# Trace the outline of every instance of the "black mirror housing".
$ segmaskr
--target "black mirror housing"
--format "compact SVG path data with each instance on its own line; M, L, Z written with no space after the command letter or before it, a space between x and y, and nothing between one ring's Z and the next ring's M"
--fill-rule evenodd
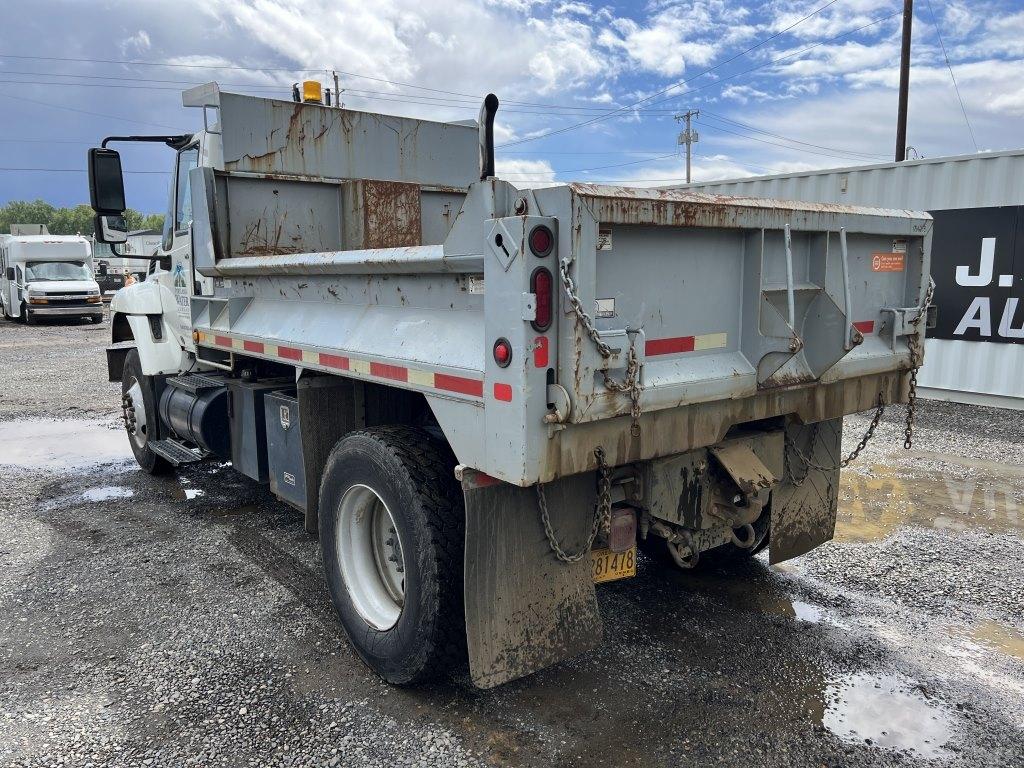
M16 281L16 273L14 267L7 267L6 272L6 279L10 281Z
M119 153L114 150L103 148L90 148L88 155L88 172L91 206L97 214L109 216L113 215L120 216L125 212L126 207L122 168Z

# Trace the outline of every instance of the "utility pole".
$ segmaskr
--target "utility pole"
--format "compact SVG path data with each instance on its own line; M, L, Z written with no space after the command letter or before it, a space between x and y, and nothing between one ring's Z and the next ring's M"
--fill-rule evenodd
M332 71L335 91L335 106L339 108L343 107L341 99L341 92L338 73L337 71Z
M692 144L699 142L699 136L697 132L691 128L691 119L699 116L699 110L687 110L686 114L674 116L677 122L683 121L685 124L685 129L678 135L678 145L686 145L686 183L691 183Z
M911 41L913 14L913 0L904 0L900 75L898 113L895 158L896 162L902 162L906 160L907 144L907 123L910 67Z

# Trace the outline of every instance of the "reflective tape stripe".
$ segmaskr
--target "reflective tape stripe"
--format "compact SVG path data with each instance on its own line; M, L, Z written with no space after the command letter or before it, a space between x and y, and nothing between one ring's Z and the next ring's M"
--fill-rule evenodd
M383 380L405 382L419 387L455 393L476 398L483 398L484 381L477 379L413 368L383 362L362 360L340 355L289 346L276 345L219 334L195 331L196 342L232 350L239 350L274 358L354 373ZM500 391L503 399L512 400L512 391L510 385L498 385L495 391Z
M648 339L645 344L645 356L650 357L668 354L673 354L726 348L728 344L728 334L721 332L691 336L656 339Z

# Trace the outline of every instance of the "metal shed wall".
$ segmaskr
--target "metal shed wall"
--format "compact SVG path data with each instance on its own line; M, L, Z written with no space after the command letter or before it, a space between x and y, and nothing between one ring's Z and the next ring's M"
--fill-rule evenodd
M1024 205L1024 149L1002 152L934 158L900 163L890 163L691 184L689 188L711 193L920 210L939 210ZM1024 344L1008 344L929 338L926 344L926 361L918 379L926 397L998 406L1024 410Z

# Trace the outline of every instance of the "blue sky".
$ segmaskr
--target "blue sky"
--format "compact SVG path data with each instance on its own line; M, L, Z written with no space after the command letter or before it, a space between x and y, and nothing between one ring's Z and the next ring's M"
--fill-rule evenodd
M201 114L181 108L179 91L188 84L217 80L228 90L290 98L290 85L307 69L338 69L349 107L440 119L473 118L481 95L493 90L503 101L498 123L498 174L523 185L570 179L660 185L683 179L684 162L676 144L678 111L701 109L693 175L702 180L892 160L902 0L815 0L594 3L572 0L280 0L79 1L7 0L0 58L0 168L84 169L85 150L106 134L184 132L201 128ZM908 143L927 157L1024 146L1024 1L917 0ZM85 173L0 170L0 200L43 198L60 206L88 201ZM156 146L124 149L129 204L145 212L163 211L171 151ZM965 104L961 111L937 36L941 35Z

